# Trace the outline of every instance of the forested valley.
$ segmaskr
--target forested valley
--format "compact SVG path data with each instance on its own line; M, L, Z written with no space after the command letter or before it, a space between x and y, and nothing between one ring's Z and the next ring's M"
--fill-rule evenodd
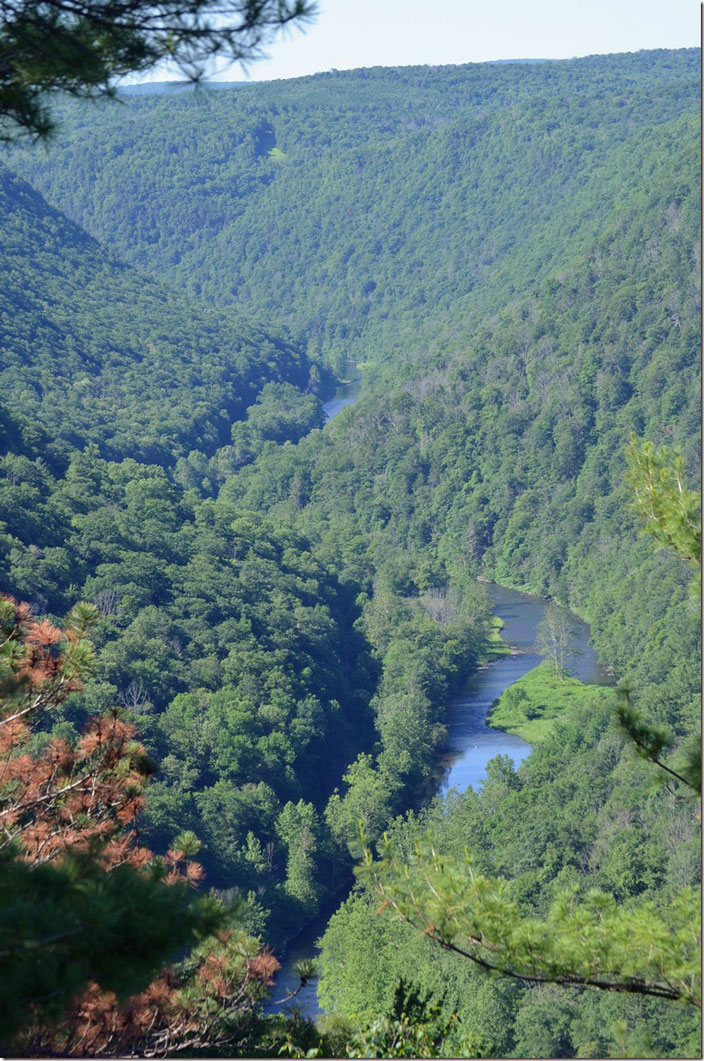
M145 1038L135 1006L117 1031L53 995L10 926L28 918L23 877L14 816L2 829L5 866L3 1053L166 1057L191 1047L197 1056L692 1057L700 1054L697 964L701 818L692 765L700 744L700 605L683 531L660 496L675 497L695 523L700 475L700 195L699 54L682 49L549 62L368 69L266 83L122 94L116 102L61 102L58 133L46 146L7 145L0 153L0 432L0 589L48 624L43 632L5 600L0 678L20 696L17 643L49 645L33 683L54 682L74 645L93 658L37 722L22 749L30 762L80 749L96 716L135 727L134 769L151 775L129 827L179 874L194 856L200 937L238 939L242 995L197 994L185 919L180 934L156 873L151 897L129 877L145 926L163 919L162 962L179 962L190 1022L182 1040ZM590 624L592 642L615 687L583 686L543 667L501 697L495 724L527 724L552 696L560 706L522 765L494 758L481 789L437 796L449 703L474 671L502 652L484 583L518 588L565 605ZM317 1022L263 1011L275 954L338 895L342 904L324 932L317 976L324 1016ZM131 980L62 949L61 930L43 937L50 968L73 989L116 992L100 1013L112 1014L151 983L148 961ZM483 882L473 932L499 939L511 975L492 975L458 946L465 851ZM322 404L352 374L361 376L360 399L326 424ZM532 965L539 922L563 948ZM434 882L448 903L425 906L421 893ZM61 926L61 903L51 891L46 924ZM601 920L622 950L613 954L595 926ZM504 942L507 918L526 932ZM19 778L13 774L2 794L12 804ZM645 483L654 505L636 503Z

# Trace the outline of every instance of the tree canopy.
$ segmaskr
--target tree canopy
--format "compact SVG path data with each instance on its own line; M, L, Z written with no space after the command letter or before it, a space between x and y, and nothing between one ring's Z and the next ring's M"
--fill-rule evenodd
M628 958L628 975L660 984L673 970L635 966L606 894L644 944L637 912L652 912L653 943L669 928L689 968L682 901L700 882L699 822L689 790L700 719L699 616L677 546L696 556L700 343L698 79L696 53L682 50L547 63L357 71L201 92L125 96L124 106L56 99L64 135L50 150L9 147L0 177L0 356L1 362L0 577L6 589L54 627L80 598L95 608L95 670L50 713L16 752L46 770L45 751L59 746L76 769L96 717L134 726L153 769L138 818L155 859L166 859L180 831L197 834L206 880L239 905L239 931L278 946L349 878L360 816L371 843L388 831L399 868L432 831L453 888L464 871L466 846L485 898L519 919L496 941L518 958L560 922L576 947L575 975L592 979L594 952L579 943L579 903L597 893L583 920L588 933L602 901L615 938L601 938L611 978ZM357 889L331 921L323 948L321 997L333 1016L324 1042L309 1028L284 1049L361 1054L474 1051L489 1056L604 1056L618 1052L623 1027L642 1055L687 1056L698 1033L696 1008L654 993L585 990L491 975L378 909L370 889ZM601 663L630 684L617 693L566 678L547 660L491 714L526 730L534 749L517 770L503 757L490 763L483 788L434 800L450 702L472 670L500 653L484 579L549 597L587 620ZM350 356L363 377L359 401L323 427L323 403ZM633 430L653 445L632 455L649 486L634 509L624 450ZM232 1045L273 1046L253 1004ZM174 975L198 1013L215 1011L212 996L198 994L184 966ZM638 512L668 521L657 550L642 531ZM546 940L546 959L555 969L567 956Z

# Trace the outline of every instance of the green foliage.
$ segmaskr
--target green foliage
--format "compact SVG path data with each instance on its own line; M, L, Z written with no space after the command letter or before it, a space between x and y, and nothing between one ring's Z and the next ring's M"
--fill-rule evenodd
M617 718L624 732L632 742L640 756L656 765L666 774L685 784L697 798L701 794L701 741L689 741L688 746L681 749L684 754L684 762L678 771L662 761L663 754L672 749L676 742L674 735L668 728L647 721L635 706L628 683L623 683L617 691L618 695Z
M321 428L323 423L320 404L313 395L302 395L293 385L285 383L267 383L262 389L254 406L248 408L248 424L260 439L282 443L286 441L297 442L314 428Z
M683 481L684 461L681 455L664 446L657 448L649 441L639 446L633 434L627 450L628 478L635 492L635 508L645 523L646 529L659 543L672 551L680 558L691 562L699 571L699 586L701 586L701 495L685 487Z
M499 652L479 574L570 605L588 621L601 661L633 684L627 724L648 752L688 782L699 720L699 625L682 562L671 552L697 513L680 475L696 486L699 418L699 83L694 51L599 57L561 63L360 71L192 94L132 96L123 107L60 105L66 135L50 155L13 151L7 159L52 202L3 170L2 379L8 407L0 411L0 578L42 611L61 612L82 595L98 607L96 676L56 717L63 734L116 698L128 705L159 765L146 821L160 847L184 829L198 835L210 881L249 896L271 939L284 939L346 875L360 818L374 841L388 829L400 864L433 827L439 857L457 894L467 846L489 915L518 911L498 941L527 974L543 975L525 948L538 939L549 970L591 978L601 952L613 977L621 960L633 979L689 976L682 901L700 881L697 812L677 778L641 761L610 726L607 695L533 672L501 704L540 741L518 772L506 758L490 764L483 788L430 806L447 702L469 672ZM644 1051L682 1057L696 1039L696 1016L658 997L586 991L563 1002L550 985L495 978L392 918L363 889L334 916L323 944L320 998L337 1013L324 1041L301 1022L251 1031L252 1054L418 1050L432 1054L608 1056L627 1038ZM652 484L650 512L669 526L658 553L642 538L625 479L624 448L633 429L654 444L636 452L637 473ZM321 430L320 399L350 357L359 360L365 381L358 404ZM662 968L645 968L630 943L664 943ZM418 1005L396 1005L402 979ZM266 329L233 316L245 311L271 323Z
M454 1021L454 1015L446 1016L439 1005L433 1005L429 997L402 979L397 983L391 1015L369 1022L357 1022L356 1032L346 1046L346 1056L351 1057L371 1058L400 1057L445 1057L443 1047ZM463 1057L471 1043L463 1042L461 1047Z
M0 367L4 401L17 410L24 431L44 428L50 457L66 460L68 450L94 442L103 456L169 464L196 449L210 455L230 442L232 420L242 418L267 381L306 387L310 369L307 359L289 343L250 323L201 307L116 261L65 216L50 208L35 191L0 164L0 206L3 218L0 257L1 326ZM6 508L36 509L48 469L14 458L5 469Z
M701 1006L700 890L687 884L653 891L654 900L619 902L614 894L582 883L552 869L551 887L540 896L541 917L525 905L529 895L514 856L509 879L500 877L499 845L482 831L474 834L482 855L489 852L490 876L471 860L466 848L463 860L449 850L446 831L437 844L431 832L409 850L408 839L419 830L412 828L399 831L394 841L385 835L380 862L367 849L360 872L380 912L390 907L403 922L481 970L525 983L597 988L601 991L645 996ZM585 697L581 684L565 677L561 659L561 633L554 613L547 623L554 664L544 663L505 694L497 706L505 722L528 718L535 712L529 693L535 696L547 677L564 709L565 692L576 694L581 714L604 699L600 689ZM680 773L661 759L676 741L664 727L645 722L633 704L628 683L619 689L618 720L642 756L660 768L662 778L674 778L699 794L701 774L699 742L689 741L689 763ZM573 1021L558 1006L549 1009L528 1052L569 1052ZM491 765L480 800L492 814L522 788L520 780L504 771L500 758ZM613 834L593 847L592 860L613 883L615 869L626 895L641 892L616 864L625 836L617 844ZM666 532L671 544L688 518L680 512L673 518L666 503L664 514L652 512L657 537ZM528 1022L530 1009L519 1009L515 1022L519 1040L527 1041L522 1021ZM625 1036L626 1023L615 1021L611 1049ZM650 1055L652 1043L645 1031L640 1051ZM684 559L694 559L680 541L675 550ZM565 735L564 727L544 746L548 749ZM628 861L632 866L636 847L626 843ZM638 482L650 471L640 470ZM451 806L450 820L458 814ZM652 850L653 836L646 837Z
M696 1006L701 1004L700 959L700 896L693 888L674 896L664 911L658 911L651 903L624 910L609 894L594 889L581 898L576 887L557 893L544 919L521 916L520 908L505 882L477 873L468 858L463 866L436 851L431 839L418 845L410 859L398 860L386 846L381 862L375 863L368 852L364 869L379 900L432 939L487 970L526 981L585 986L684 1001ZM427 885L421 896L417 891L419 878Z
M114 78L137 71L142 72L167 59L193 80L199 80L212 56L244 61L255 59L277 30L293 21L308 18L314 9L304 0L263 1L235 0L215 8L211 0L203 0L185 5L179 0L173 0L157 5L140 0L121 0L110 8L109 14L97 3L53 4L43 5L29 0L6 1L0 10L0 53L2 57L0 85L0 139L11 139L23 133L45 139L53 129L50 102L57 92L88 99L115 96Z
M575 653L575 637L571 619L568 613L551 602L546 610L544 618L538 626L536 637L536 646L541 653L547 656L552 662L555 673L559 680L564 680L567 674L566 665L568 661L574 659Z
M319 897L319 890L316 884L316 867L314 856L320 842L320 830L315 809L311 804L306 804L301 800L295 805L290 802L284 806L277 820L277 831L288 852L287 862L286 891L299 903L301 920L304 920L316 911Z
M610 696L601 687L585 685L576 679L557 676L552 661L544 661L509 687L492 706L487 716L487 722L495 728L515 733L530 743L535 744L547 738L555 730L554 722L578 704L601 703Z
M375 771L370 755L361 754L349 768L343 779L347 789L342 797L336 788L328 803L325 814L332 835L342 847L346 844L357 857L360 822L369 839L376 839L381 835L385 826L393 816L393 809L397 804L399 784L379 771Z
M160 969L196 940L222 926L222 913L210 899L190 900L184 887L165 887L159 875L147 876L129 866L119 866L108 873L89 857L69 857L51 865L31 866L2 853L2 883L0 887L0 952L3 958L2 1003L0 1010L0 1035L5 1049L31 1014L36 1019L58 1019L64 1014L75 995L94 981L123 999L145 989Z
M410 893L426 915L425 899L438 905L418 927L438 926L447 899L448 926L463 924L455 943L463 949L467 942L462 919L475 910L490 919L513 904L514 916L501 929L521 954L521 926L554 937L563 918L570 932L578 932L580 902L591 890L605 895L614 923L623 910L635 936L618 936L624 949L659 925L664 959L677 965L691 960L696 967L696 898L690 910L673 914L682 893L695 892L701 877L698 808L652 780L660 772L622 751L622 741L612 727L613 706L606 702L584 703L580 697L516 772L502 757L489 763L488 780L478 794L471 791L438 802L423 815L395 824L389 832L392 859L400 872L393 880L407 900ZM333 917L323 940L319 994L329 1011L378 1017L389 1011L388 985L412 967L418 986L434 990L443 984L455 985L456 995L445 1003L442 1012L458 1014L457 1032L475 1041L482 1056L591 1052L600 1056L618 1055L617 1020L651 1036L653 1056L675 1056L697 1037L697 1018L663 1000L620 993L607 1002L608 991L567 992L564 1002L546 986L526 987L524 980L492 979L481 967L452 951L443 952L429 937L380 909L383 899L366 889ZM431 826L436 861L458 889L450 895L436 887L436 897L426 886L426 871L438 885L432 855L408 876L401 868L416 860L415 847L428 854L427 829ZM482 879L486 889L469 904L463 901L475 886L465 872L466 849L472 850L474 880ZM556 939L535 952L560 959L560 946ZM559 907L559 895L578 886L579 900ZM589 943L576 939L576 952L589 959ZM629 958L634 967L644 957L634 945ZM573 971L566 946L563 970ZM475 950L491 962L495 951ZM551 677L554 689L570 686ZM586 918L600 920L601 912L592 911ZM559 1036L555 1022L564 1021ZM606 955L612 943L603 940ZM679 951L674 932L681 934Z

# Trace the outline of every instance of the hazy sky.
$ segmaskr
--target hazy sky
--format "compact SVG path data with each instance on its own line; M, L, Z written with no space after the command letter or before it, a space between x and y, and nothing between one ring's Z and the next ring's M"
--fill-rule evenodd
M267 50L271 58L251 64L246 74L237 65L216 76L220 80L262 80L300 76L334 68L343 69L377 65L454 64L507 58L559 58L654 48L693 47L699 44L700 4L696 0L480 0L319 0L317 20L302 33L292 28ZM166 80L163 69L152 76L151 80Z
M348 69L362 66L460 63L507 58L559 58L651 48L693 46L699 44L699 0L480 0L320 0L317 21L302 34L293 31L270 48L271 59L251 65L250 77L256 80L297 76L331 68Z

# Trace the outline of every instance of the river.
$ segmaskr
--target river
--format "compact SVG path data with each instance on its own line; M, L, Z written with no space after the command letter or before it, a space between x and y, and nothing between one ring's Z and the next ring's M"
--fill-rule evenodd
M353 404L358 400L361 388L361 378L354 378L349 382L340 384L332 398L323 404L324 423L327 423L340 413L343 409ZM355 365L348 366L353 370L349 373L353 375L357 371Z
M439 762L444 774L439 791L444 794L454 787L463 791L470 785L476 789L484 781L488 760L499 754L508 754L517 766L529 753L532 747L519 737L486 726L486 715L493 702L512 684L534 667L544 658L536 649L537 630L544 616L548 602L539 597L491 583L486 583L494 614L503 620L502 637L512 648L511 654L484 666L471 676L461 692L450 704L447 718L448 738L447 747ZM292 1007L312 1020L321 1014L314 982L307 984L292 1002L282 1007L275 1003L296 988L298 981L292 970L293 962L316 954L315 943L324 931L328 920L344 896L330 898L314 922L304 928L288 947L267 1011L273 1013ZM588 684L609 684L610 678L601 667L589 641L589 626L568 611L574 653L567 663L568 672Z
M461 693L451 703L447 717L448 743L439 765L446 771L439 791L446 793L452 786L462 791L470 785L476 788L484 778L487 762L497 754L508 754L517 766L529 753L532 747L518 736L490 728L486 723L486 716L493 702L512 684L533 668L544 658L536 649L537 630L544 616L547 603L542 598L490 583L486 583L495 614L504 621L502 637L512 647L512 654L481 668L469 679ZM566 663L567 672L588 684L609 684L610 680L589 643L589 626L565 608L572 632L573 653Z
M328 921L346 895L350 884L346 884L342 892L330 897L322 903L317 918L304 928L287 946L280 971L277 976L270 1000L265 1007L265 1012L274 1013L289 1009L294 1009L312 1019L320 1015L315 981L307 984L290 1003L282 1005L279 1001L295 990L300 982L292 967L299 960L309 958L317 952L315 945L325 928ZM349 363L346 368L346 374L353 377L348 383L340 383L331 399L323 404L324 424L328 423L345 408L356 403L361 390L361 379L355 375L357 371L356 365Z

